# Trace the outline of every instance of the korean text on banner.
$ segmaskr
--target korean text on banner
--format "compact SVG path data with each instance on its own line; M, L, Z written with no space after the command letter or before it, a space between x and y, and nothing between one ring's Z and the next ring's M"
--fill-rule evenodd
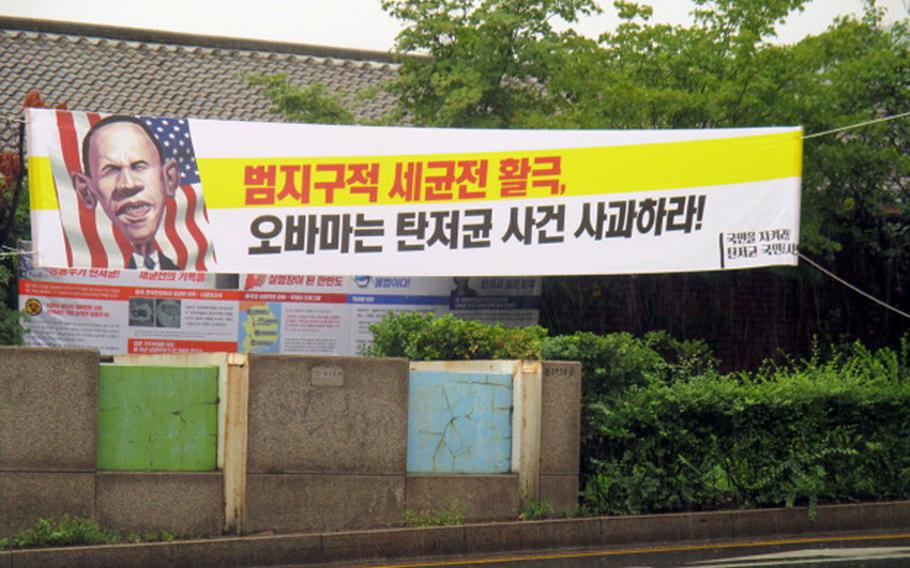
M48 110L28 110L32 226L38 266L310 274L446 276L486 276L643 273L733 269L796 264L800 216L801 129L789 127L714 130L572 131L469 130L276 124L129 116Z

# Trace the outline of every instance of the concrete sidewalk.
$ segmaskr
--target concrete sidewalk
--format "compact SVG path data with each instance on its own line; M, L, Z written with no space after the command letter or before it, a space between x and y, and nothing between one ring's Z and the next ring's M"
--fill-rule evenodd
M221 567L272 566L363 562L523 551L638 546L654 544L691 543L832 534L855 534L872 531L897 532L910 529L910 502L820 506L813 521L807 508L775 509L618 517L602 517L541 521L479 524L445 527L237 537L163 543L31 550L0 552L0 568L40 567L45 568L83 566L100 567L217 566Z

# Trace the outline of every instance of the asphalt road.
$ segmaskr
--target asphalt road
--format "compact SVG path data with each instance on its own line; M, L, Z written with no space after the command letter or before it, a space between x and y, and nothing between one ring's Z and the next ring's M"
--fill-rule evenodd
M828 567L845 568L879 568L910 567L910 533L897 535L891 534L836 537L802 538L673 546L575 551L557 551L409 562L403 563L369 564L374 568L423 568L440 567L453 568L468 567L512 568L521 567L542 568L559 567L582 568L646 568L684 567L701 568L803 567L820 568Z

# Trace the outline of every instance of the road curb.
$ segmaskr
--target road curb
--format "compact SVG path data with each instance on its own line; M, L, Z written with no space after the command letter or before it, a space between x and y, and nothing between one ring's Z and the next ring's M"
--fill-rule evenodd
M231 567L318 564L358 561L560 549L634 546L681 543L700 543L774 537L793 537L842 533L890 532L910 529L910 501L880 503L820 506L812 519L807 508L771 509L614 517L598 517L522 522L488 523L446 527L394 529L324 533L236 537L177 542L30 550L0 552L0 568L40 567L45 568L82 566L123 568L161 566L202 567L208 566Z

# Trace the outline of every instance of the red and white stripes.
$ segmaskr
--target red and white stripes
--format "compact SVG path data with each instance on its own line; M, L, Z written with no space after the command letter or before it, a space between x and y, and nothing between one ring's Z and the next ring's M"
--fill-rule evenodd
M128 266L132 252L132 245L122 231L111 221L100 207L92 209L83 206L74 188L71 177L74 172L82 173L81 145L86 132L103 117L96 113L57 111L56 116L59 135L59 152L61 158L51 160L65 242L68 266L90 266L96 268L124 268ZM167 201L165 214L156 238L156 248L175 262L180 269L195 271L213 270L215 262L214 251L207 233L208 225L201 184L185 184L179 186L173 199Z

